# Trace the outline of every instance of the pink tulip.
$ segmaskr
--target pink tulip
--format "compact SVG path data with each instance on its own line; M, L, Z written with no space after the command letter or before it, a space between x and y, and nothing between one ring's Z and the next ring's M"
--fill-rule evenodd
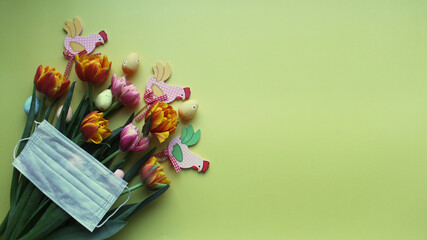
M139 136L139 130L133 123L129 123L122 131L120 137L120 149L122 152L135 151L142 151L148 148L150 139L149 137L144 137L143 135Z
M141 100L140 99L140 95L137 89L133 84L132 82L126 80L124 76L119 78L116 77L115 73L112 78L112 84L111 88L113 95L121 101L123 105L131 107L134 107L140 104Z

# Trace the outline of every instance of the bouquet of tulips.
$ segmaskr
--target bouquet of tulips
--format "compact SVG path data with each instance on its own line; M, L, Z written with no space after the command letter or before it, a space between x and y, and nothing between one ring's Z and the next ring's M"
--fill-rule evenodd
M76 73L80 80L88 83L88 90L80 100L77 109L71 114L71 105L75 84L83 84L79 81L71 82L52 67L38 66L34 79L34 84L30 109L27 121L22 134L23 139L31 136L37 122L45 120L50 122L57 130L77 144L121 178L128 182L140 175L141 182L130 187L129 192L144 186L154 191L151 195L139 202L122 206L102 227L90 232L73 219L69 215L46 196L15 168L13 174L10 192L10 208L0 227L0 233L3 239L19 239L26 240L49 239L107 239L122 229L130 217L143 207L154 200L167 190L170 182L163 171L163 167L157 163L157 159L153 155L155 149L148 150L150 141L150 133L162 141L175 131L177 123L177 115L171 106L164 104L154 104L145 117L145 123L141 131L133 124L134 114L120 127L113 130L109 129L109 117L117 112L124 106L134 107L140 104L140 95L135 86L124 78L117 78L114 74L110 87L115 100L110 107L103 112L95 108L91 85L104 83L108 78L111 66L109 59L105 55L75 55ZM130 167L126 174L122 169L134 152L148 151ZM60 96L66 96L63 105L59 107L59 116L51 116ZM17 149L16 156L20 153L27 142L21 141ZM122 159L112 160L121 152L126 153ZM42 98L37 110L37 94ZM111 214L116 209L110 209L106 216Z

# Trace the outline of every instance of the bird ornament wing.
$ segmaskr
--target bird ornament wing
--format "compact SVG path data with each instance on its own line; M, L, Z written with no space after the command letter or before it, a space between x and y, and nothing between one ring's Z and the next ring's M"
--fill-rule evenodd
M173 147L172 154L176 160L176 161L181 162L183 161L183 155L182 150L178 143L176 143Z
M66 24L63 28L67 33L67 35L73 38L77 36L80 36L82 32L82 24L79 18L75 17L72 23L70 20L66 20Z
M195 133L192 125L189 125L188 128L184 127L183 126L182 134L180 138L181 142L186 145L189 146L195 145L199 140L201 135L201 130L199 129Z
M164 94L160 87L158 86L154 83L151 85L151 89L153 92L154 96L158 97L164 95Z
M74 41L70 41L70 44L69 44L73 51L76 52L81 52L85 50L85 47L82 45Z
M166 62L166 63L165 67L159 60L155 66L153 66L153 71L154 75L153 76L157 81L161 81L163 82L167 81L170 77L172 69L171 68L170 62Z

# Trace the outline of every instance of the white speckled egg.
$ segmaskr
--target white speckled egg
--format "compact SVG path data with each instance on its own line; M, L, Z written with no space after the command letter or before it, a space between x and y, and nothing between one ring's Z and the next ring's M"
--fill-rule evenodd
M106 111L112 104L113 96L112 92L110 89L106 89L97 96L95 100L95 105L98 109L102 111Z
M129 76L133 75L137 70L139 66L140 60L139 62L139 57L137 53L130 53L124 60L122 64L122 69L125 74Z
M198 102L195 100L190 100L188 101L184 101L186 102L182 103L178 110L179 117L183 120L188 120L193 118L196 113L199 106Z
M69 123L70 122L73 115L71 107L69 107L65 121L67 122L65 123ZM61 111L63 107L63 105L61 105L58 109L56 115L57 118L59 118Z

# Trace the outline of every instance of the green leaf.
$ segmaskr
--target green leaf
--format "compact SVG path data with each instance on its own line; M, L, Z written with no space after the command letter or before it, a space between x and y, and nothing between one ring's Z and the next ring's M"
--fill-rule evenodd
M80 126L82 121L89 113L89 101L85 101L79 114L78 115L77 121L74 127L73 128L72 135L71 139L73 139L77 137L77 136L80 132Z
M49 121L49 117L54 105L55 105L59 98L56 98L48 107L45 112L44 116L44 120L45 120Z
M133 112L127 120L123 126L124 128L126 126L133 121L133 120L135 113Z
M36 91L35 82L33 85L32 99L28 116L27 121L22 134L21 139L29 137L31 133L34 122L35 114L35 105ZM17 201L17 194L18 182L20 174L18 170L14 167L13 172L11 185L10 194L10 207L12 210L15 206ZM19 145L18 150L16 153L17 157L18 156L25 146L27 142L28 141L22 141Z
M65 131L65 127L66 123L65 121L71 102L75 85L76 82L73 82L70 87L69 89L65 100L59 117L57 120L55 127L62 133L66 132Z
M129 151L123 160L122 158L122 160L118 162L109 169L113 172L116 171L116 170L121 168L131 157L134 153L135 152L130 151L130 153Z
M165 192L170 186L169 184L168 184L154 192L149 196L140 202L136 204L131 204L124 206L121 208L119 210L113 218L115 220L121 220L125 221L128 220L128 219L142 208L147 205L153 201ZM108 215L115 211L115 209L106 214Z
M145 123L142 129L142 132L143 136L148 136L150 128L151 128L152 118L153 114L151 114Z
M138 161L136 162L132 168L128 171L126 173L124 177L124 179L126 182L130 182L139 172L139 171L143 165L151 156L154 152L156 148L155 147L152 149L147 153Z
M76 222L72 224L67 225L54 231L44 239L49 240L101 240L109 238L114 235L122 229L128 223L120 220L110 220L104 225L100 228L97 228L92 232L89 231L80 224Z
M12 235L14 235L15 229L23 214L24 214L24 210L26 205L30 198L34 190L38 190L33 186L35 185L29 185L25 190L22 196L19 200L16 206L11 212L9 216L8 224L5 232L3 236L3 239L12 239Z
M177 142L173 147L172 155L173 155L178 162L182 162L183 160L183 154L181 148Z
M184 143L185 144L188 146L191 146L195 144L199 141L201 134L201 130L200 129L196 131L198 132L195 132L191 138L191 139Z
M38 112L36 119L36 121L41 121L42 111L44 107L46 99L46 96L44 95L43 94L42 98Z
M18 240L29 240L44 239L47 235L60 226L71 217L58 206L54 203L51 203L34 227L27 233L21 238Z
M77 108L74 113L72 118L67 127L65 136L71 137L70 135L73 131L76 124L81 110L84 104L87 100L86 98L87 92L88 91L86 91L81 99L81 100ZM80 125L80 123L77 124Z
M104 143L100 148L100 144L92 144L85 150L87 151L100 161L104 160L105 158L118 150L119 146L120 138L120 134L123 128L124 127L118 127L120 128L114 130L110 136L104 140L105 145Z
M12 234L12 239L16 238L15 237L20 235L25 225L33 214L34 209L38 209L37 208L41 200L44 196L44 194L32 184L30 182L30 186L34 189L31 194L30 198L28 200L25 205L25 207L22 212L20 218L13 235Z
M18 239L20 237L32 229L33 227L37 222L47 208L48 206L48 204L52 203L50 199L46 196L44 196L44 197L35 211L34 211L29 219L24 225L20 234L17 235Z

